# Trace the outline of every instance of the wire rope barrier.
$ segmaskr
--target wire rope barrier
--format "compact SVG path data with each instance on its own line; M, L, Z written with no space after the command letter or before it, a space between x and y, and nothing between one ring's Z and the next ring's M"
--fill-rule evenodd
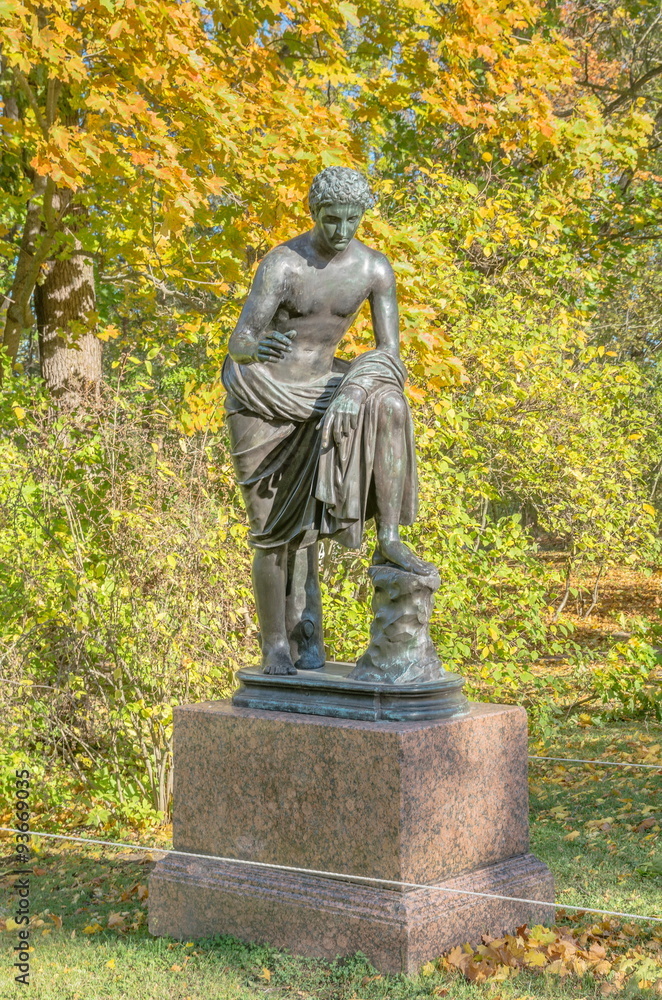
M662 923L662 916L636 914L561 903L549 903L544 900L538 900L443 886L401 881L322 870L310 869L189 852L154 846L150 847L134 844L34 831L30 831L30 838L39 837L148 853L177 856L181 857L292 873L340 879L351 882L408 889L423 889L444 892L450 894L537 905L543 905L581 913L586 913L652 922ZM22 832L9 827L0 827L0 832L17 833Z
M662 772L662 762L659 764L650 764L634 762L628 762L566 758L547 756L539 756L529 755L528 760L553 761L567 763L587 764L591 765L614 766L640 768L658 770Z

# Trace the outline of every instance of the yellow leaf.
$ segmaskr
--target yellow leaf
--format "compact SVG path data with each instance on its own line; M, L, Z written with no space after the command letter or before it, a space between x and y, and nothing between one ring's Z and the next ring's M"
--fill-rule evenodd
M532 967L544 967L547 961L543 953L532 949L526 952L524 956L524 960L526 964Z
M654 516L656 514L656 510L655 509L652 505L648 503L644 503L642 506L643 510L648 513Z
M111 913L108 918L108 928L124 928L124 919L120 913Z
M106 968L114 969L115 967L115 959L110 959L106 964Z
M564 838L567 841L573 841L577 839L580 835L580 831L575 830L566 835Z
M17 419L21 420L24 419L26 414L24 409L18 405L14 405L13 408L14 413Z
M177 964L173 964L171 967L170 971L177 972L181 972L183 967Z
M349 24L355 27L359 26L360 22L356 5L347 1L349 0L341 0L338 5L338 8Z
M435 970L435 965L431 962L427 962L421 969L421 974L426 977L434 974Z
M13 918L8 918L5 923L5 929L9 931L16 930L19 926Z
M103 929L100 924L95 922L94 924L87 925L83 930L84 934L92 935L101 932Z
M541 925L536 925L531 930L529 939L537 944L542 944L546 945L554 943L557 939L557 934L552 930L546 928Z
M263 966L262 972L258 978L263 978L266 982L270 982L271 977L271 973L269 969Z
M547 967L546 972L562 976L567 975L569 971L564 964L562 960L556 960Z

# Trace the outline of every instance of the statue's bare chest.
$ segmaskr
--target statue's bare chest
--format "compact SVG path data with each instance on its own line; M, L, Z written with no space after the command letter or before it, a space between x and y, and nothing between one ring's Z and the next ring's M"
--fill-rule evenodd
M370 293L369 282L362 270L346 265L342 267L328 267L321 269L310 267L291 276L281 307L289 313L292 318L316 315L331 315L349 318L357 312Z

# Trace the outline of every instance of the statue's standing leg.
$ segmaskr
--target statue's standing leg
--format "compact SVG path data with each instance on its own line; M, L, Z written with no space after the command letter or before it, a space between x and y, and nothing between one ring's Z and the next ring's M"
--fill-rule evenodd
M265 549L256 548L253 562L252 577L261 637L263 671L268 674L295 674L296 670L291 657L285 617L287 577L288 545Z
M305 547L296 547L295 543L289 544L286 607L286 627L290 642L291 655L296 667L304 670L321 668L325 662L325 651L323 639L321 594L319 580L318 555L318 545L316 542Z
M407 469L405 430L409 416L405 399L399 393L393 392L385 395L380 402L373 472L376 504L377 546L374 563L390 562L407 571L422 574L430 573L435 567L419 558L399 537L400 516Z

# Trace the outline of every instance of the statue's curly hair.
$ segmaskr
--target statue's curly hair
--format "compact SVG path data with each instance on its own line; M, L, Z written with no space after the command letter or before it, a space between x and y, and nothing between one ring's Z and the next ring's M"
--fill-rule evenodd
M373 194L366 178L359 172L350 168L338 166L330 166L323 170L314 177L308 195L308 201L310 212L314 215L318 208L323 205L338 202L344 204L358 204L363 211L373 207L377 199Z

